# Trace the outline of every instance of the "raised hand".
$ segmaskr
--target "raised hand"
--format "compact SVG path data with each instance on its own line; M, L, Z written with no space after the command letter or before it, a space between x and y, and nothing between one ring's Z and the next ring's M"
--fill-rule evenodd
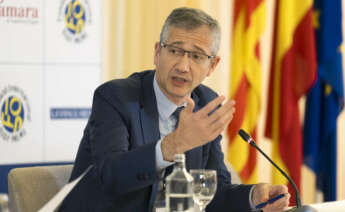
M215 139L226 127L232 119L235 111L235 102L229 99L226 103L216 110L217 107L225 100L225 96L219 96L210 102L197 112L193 112L194 106L195 106L193 100L189 97L187 100L187 105L185 109L180 112L179 123L175 131L174 131L164 138L161 148L164 160L172 161L175 154L182 153L199 146L201 146Z

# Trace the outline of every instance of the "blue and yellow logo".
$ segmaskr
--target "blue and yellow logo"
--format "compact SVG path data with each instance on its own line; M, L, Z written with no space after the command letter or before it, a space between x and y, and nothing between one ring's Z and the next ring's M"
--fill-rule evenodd
M64 2L63 0L59 10L59 16L58 20L62 22L63 21L65 25L65 27L63 31L63 34L67 40L76 42L76 43L80 42L84 39L86 38L86 26L91 23L91 14L90 7L88 1L84 0L65 0Z
M10 133L14 133L18 131L19 131L23 124L24 120L24 110L22 101L16 96L9 96L4 102L1 108L1 122L5 129Z
M0 141L4 141L17 142L21 140L27 133L26 128L26 123L31 121L31 114L30 105L28 99L23 90L19 87L11 85L9 85L0 91Z
M72 33L73 34L78 34L82 32L84 30L86 18L85 14L85 10L82 4L77 0L72 0L72 1L68 3L65 9L65 23L68 31Z

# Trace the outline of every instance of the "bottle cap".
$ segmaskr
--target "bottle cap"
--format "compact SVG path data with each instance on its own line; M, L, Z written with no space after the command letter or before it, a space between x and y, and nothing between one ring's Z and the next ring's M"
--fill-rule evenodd
M185 155L183 154L175 154L174 157L174 161L178 162L179 161L184 161L185 159Z

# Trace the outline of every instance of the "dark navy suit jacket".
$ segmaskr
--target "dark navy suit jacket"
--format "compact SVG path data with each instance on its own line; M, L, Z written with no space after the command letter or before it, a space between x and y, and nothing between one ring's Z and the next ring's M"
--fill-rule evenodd
M156 193L159 178L156 166L155 151L155 146L160 137L157 105L153 87L154 71L144 71L133 75L126 79L119 79L108 82L96 89L93 100L92 111L81 142L79 148L70 180L73 180L83 173L86 168L92 164L93 167L68 196L62 204L60 211L80 212L84 211L97 212L151 212ZM250 185L232 185L229 173L224 164L224 159L220 144L221 136L218 136L215 140L205 145L186 152L186 169L216 169L218 177L218 188L214 199L208 207L207 211L217 212L228 211L249 211L249 197ZM195 110L199 110L218 95L206 86L200 85L192 93L192 97L195 103Z

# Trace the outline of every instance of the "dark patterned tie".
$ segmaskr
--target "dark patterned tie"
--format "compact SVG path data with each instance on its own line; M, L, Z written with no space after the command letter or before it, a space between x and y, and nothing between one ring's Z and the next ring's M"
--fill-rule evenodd
M180 112L184 109L184 106L181 106L177 108L176 109L172 114L171 116L173 116L176 120L175 129L176 129L178 125Z

